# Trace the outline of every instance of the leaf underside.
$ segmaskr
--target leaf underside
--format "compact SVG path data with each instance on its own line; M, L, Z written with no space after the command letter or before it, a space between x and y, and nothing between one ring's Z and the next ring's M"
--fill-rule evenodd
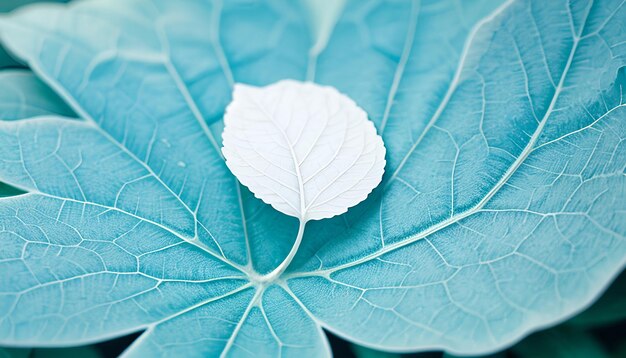
M223 152L227 165L240 182L259 198L279 211L304 221L325 219L345 213L349 208L363 201L380 182L384 173L385 159L385 148L367 114L351 100L331 87L289 80L284 80L265 87L255 87L239 84L234 87L233 98L224 115Z
M80 2L71 6L37 5L0 20L1 40L73 109L50 105L35 118L0 122L0 180L28 193L0 199L0 272L0 309L0 344L20 346L77 345L146 330L125 354L129 356L172 355L183 356L330 356L321 326L360 344L384 350L408 351L437 348L464 354L488 352L510 344L528 332L563 319L588 305L624 265L626 254L626 113L624 97L626 49L626 6L620 1L475 1L347 2L323 52L308 54L311 43L304 12L297 2L194 2L104 0ZM299 223L255 199L229 172L220 154L222 115L235 81L262 86L286 78L313 81L338 88L366 110L388 148L386 174L380 187L366 201L338 218L311 223L291 268L276 281L262 285L254 280L280 263L291 247ZM25 89L24 102L9 111L38 104ZM69 120L75 112L82 120Z

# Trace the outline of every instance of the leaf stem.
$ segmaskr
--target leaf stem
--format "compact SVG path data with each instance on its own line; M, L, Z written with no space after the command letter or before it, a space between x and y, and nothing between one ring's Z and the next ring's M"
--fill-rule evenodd
M286 270L294 258L302 241L303 236L305 228L307 221L301 218L300 220L298 231L295 241L289 253L283 261L272 271L264 276L260 277L259 281L263 282L267 282L275 280L278 277Z

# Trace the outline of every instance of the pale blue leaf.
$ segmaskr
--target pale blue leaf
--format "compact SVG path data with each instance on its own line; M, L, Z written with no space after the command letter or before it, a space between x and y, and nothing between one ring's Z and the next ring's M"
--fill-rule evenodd
M0 201L4 245L0 262L11 275L0 283L9 310L0 311L0 342L16 345L79 344L143 329L147 330L126 353L132 355L322 356L330 354L320 326L367 347L397 351L444 349L452 353L474 354L491 352L515 342L530 331L559 321L586 307L624 266L626 255L626 115L624 96L626 49L626 7L620 1L466 1L348 1L324 47L312 52L303 11L294 1L220 3L120 0L80 2L70 7L37 6L1 21L3 40L86 121L76 122L52 117L2 123L0 131L0 178L30 193ZM221 117L234 81L262 85L284 78L307 79L335 86L365 108L388 147L387 177L371 198L339 218L311 223L294 264L278 281L260 282L259 275L270 271L286 256L296 235L297 222L273 210L240 187L219 156Z

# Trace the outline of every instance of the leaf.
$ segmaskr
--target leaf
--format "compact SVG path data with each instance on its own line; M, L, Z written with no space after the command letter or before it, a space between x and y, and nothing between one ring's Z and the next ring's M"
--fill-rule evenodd
M298 2L189 2L108 0L79 2L68 7L38 5L1 20L2 40L77 112L84 122L51 117L0 123L0 178L30 193L0 200L0 270L11 273L0 278L0 343L17 345L78 345L145 329L145 333L127 350L126 356L277 356L329 356L322 327L362 345L393 351L442 349L464 355L495 351L514 342L527 333L570 316L589 304L623 267L626 255L626 157L623 88L626 81L625 8L619 1L561 1L459 2L455 1L347 2L324 49L313 53L303 14ZM366 201L338 217L308 224L299 251L285 274L263 281L291 251L298 229L298 221L273 209L239 186L220 156L222 115L236 81L259 87L288 78L332 85L366 110L387 145L387 173L381 185Z
M372 123L367 120L367 114L352 101L332 88L286 80L261 88L235 84L232 103L226 108L223 151L227 165L237 178L259 198L279 211L304 221L328 218L344 213L351 207L362 201L381 182L385 163L385 148Z

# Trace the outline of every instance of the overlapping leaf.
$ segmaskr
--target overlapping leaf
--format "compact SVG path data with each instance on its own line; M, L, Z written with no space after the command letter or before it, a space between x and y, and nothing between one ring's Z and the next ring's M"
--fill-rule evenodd
M127 351L127 355L329 355L321 325L363 345L393 350L440 348L463 353L486 352L513 342L527 331L559 320L586 306L624 265L626 254L626 115L624 96L626 49L626 7L621 1L570 1L456 2L450 1L348 2L323 52L308 54L310 43L302 9L293 2L184 2L122 0L84 2L70 7L34 7L1 22L2 39L62 96L85 121L70 121L57 116L0 123L0 179L30 193L0 200L0 269L11 274L0 277L0 343L18 345L79 344L146 328L144 335ZM335 86L365 108L385 139L389 173L374 196L339 218L311 224L292 268L275 282L257 283L257 276L273 269L290 249L298 222L273 210L237 185L219 154L220 119L234 81L262 85L285 78L308 79Z

